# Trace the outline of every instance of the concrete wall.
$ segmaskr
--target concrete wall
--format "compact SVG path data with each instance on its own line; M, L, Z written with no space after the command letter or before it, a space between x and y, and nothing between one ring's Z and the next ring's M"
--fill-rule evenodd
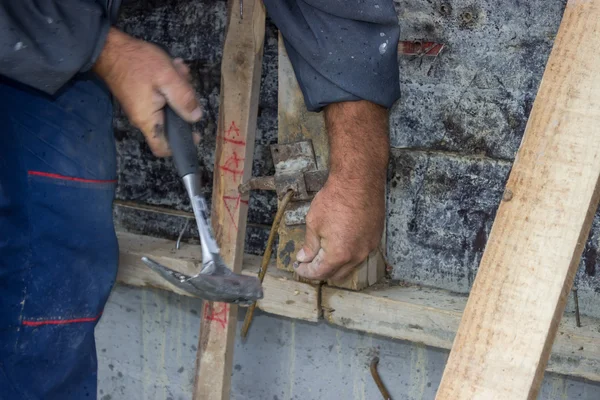
M474 279L514 156L519 146L562 15L565 1L533 0L529 1L509 0L501 2L464 0L444 1L403 0L397 3L403 40L427 39L446 44L443 52L437 58L400 57L402 97L393 110L391 120L392 161L389 173L388 220L388 253L393 269L392 278L468 293ZM582 313L600 316L600 279L597 275L600 220L597 216L585 249L576 281Z
M382 398L369 372L369 365L374 356L380 356L379 372L394 400L433 400L441 379L448 352L441 350L335 328L323 322L316 324L275 317L257 312L247 338L244 342L237 336L235 345L231 395L231 400L374 400ZM194 368L202 306L201 301L157 290L116 286L96 331L99 360L98 385L98 400L191 400L194 377ZM597 400L600 396L600 385L547 373L538 400ZM243 319L242 311L239 316L238 327Z

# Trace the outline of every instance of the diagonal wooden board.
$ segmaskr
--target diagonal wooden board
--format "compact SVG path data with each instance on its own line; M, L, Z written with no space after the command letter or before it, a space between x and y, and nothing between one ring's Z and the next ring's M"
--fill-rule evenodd
M500 206L437 394L437 400L502 399L536 399L557 330L598 202L598 181L600 174L600 53L596 50L600 45L600 0L570 0L567 4L561 25L552 51Z
M243 20L240 15L240 0L229 0L228 5L228 22L222 58L220 105L216 144L212 206L212 226L225 263L233 268L234 272L240 273L243 259L248 205L248 197L239 195L238 186L243 181L247 181L251 176L261 74L265 24L265 10L261 0L245 0L243 4ZM204 302L198 351L194 400L223 400L229 398L237 315L237 306L222 303Z

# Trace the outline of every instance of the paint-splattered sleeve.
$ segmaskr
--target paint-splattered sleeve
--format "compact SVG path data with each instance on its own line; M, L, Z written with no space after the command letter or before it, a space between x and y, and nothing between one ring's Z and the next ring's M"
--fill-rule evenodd
M270 17L278 27L284 38L286 48L304 97L307 108L312 111L318 111L328 104L345 101L367 100L390 108L400 95L397 50L399 31L398 21L392 0L368 0L352 2L344 0L263 0Z
M54 93L77 73L90 69L101 51L110 26L107 5L112 4L110 0L102 2L94 0L1 0L0 5L0 75L4 76L50 94Z

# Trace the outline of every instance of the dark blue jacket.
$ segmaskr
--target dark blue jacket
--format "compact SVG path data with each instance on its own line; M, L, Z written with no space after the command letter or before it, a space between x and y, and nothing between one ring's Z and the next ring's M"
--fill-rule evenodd
M330 103L365 99L389 108L399 96L399 75L397 59L397 48L399 33L398 23L392 0L264 0L268 13L282 34L308 109L315 111ZM102 50L109 27L116 20L121 0L0 0L0 74L50 94L54 93L77 73L89 70Z

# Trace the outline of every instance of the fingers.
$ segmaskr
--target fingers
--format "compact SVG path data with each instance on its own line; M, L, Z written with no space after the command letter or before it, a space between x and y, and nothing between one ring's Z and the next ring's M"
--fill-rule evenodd
M176 58L173 60L173 64L178 73L187 80L191 82L191 77L190 70L189 68L181 58Z
M305 278L317 280L326 279L330 274L334 272L331 266L324 262L325 260L325 251L321 248L310 262L296 263L294 265L297 274Z
M321 248L319 235L308 225L307 226L304 244L303 248L298 252L296 258L299 263L305 262L304 263L312 261L317 254L320 248Z
M330 279L337 282L343 280L348 277L357 266L364 260L361 258L351 255L350 249L327 250L326 248L320 248L316 255L311 259L304 262L297 262L293 264L297 274L308 279L319 280L323 280Z
M323 280L330 279L334 281L341 281L348 277L351 273L363 260L358 261L354 260L348 262L346 258L341 258L327 252L325 249L321 248L315 257L310 262L300 263L296 266L294 265L297 274L305 278L315 280Z
M329 279L335 282L340 282L346 279L352 272L360 263L351 262L340 267Z
M176 68L182 69L181 65L180 67L174 67L172 71L166 72L159 82L157 89L166 99L168 103L178 115L188 122L192 123L198 121L202 116L202 110L196 99L195 92L188 80Z
M166 157L172 155L166 138L164 124L164 113L162 109L159 109L151 114L149 117L139 128L143 133L152 152L157 157Z

